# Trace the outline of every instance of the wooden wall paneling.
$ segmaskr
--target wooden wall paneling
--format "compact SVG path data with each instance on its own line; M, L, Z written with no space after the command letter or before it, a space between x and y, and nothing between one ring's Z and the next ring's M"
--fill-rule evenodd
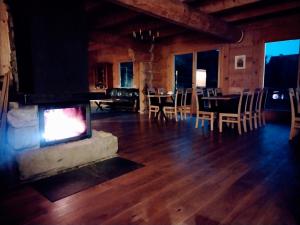
M95 66L97 62L97 52L95 51L91 51L93 52L89 52L88 61L88 77L89 87L89 91L94 92L92 91L97 91L95 87L95 81L96 83L95 76Z
M257 30L254 34L253 46L256 46L254 47L253 48L253 58L254 72L253 70L254 76L252 77L256 78L253 80L253 88L262 88L263 86L265 62L265 58L264 53L265 55L264 48L264 43L261 38L260 34Z
M175 80L174 76L175 72L175 55L169 53L169 55L167 59L168 72L167 87L168 89L173 91L175 84Z
M219 86L222 90L223 92L228 93L229 87L230 78L229 69L229 45L224 45L220 50L220 81Z

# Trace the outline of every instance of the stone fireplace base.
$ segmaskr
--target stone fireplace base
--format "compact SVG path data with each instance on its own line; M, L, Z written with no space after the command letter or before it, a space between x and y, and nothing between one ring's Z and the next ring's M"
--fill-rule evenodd
M17 104L11 104L11 108L8 113L8 126L7 141L9 149L15 157L19 170L21 180L34 180L53 175L59 172L82 166L116 156L118 148L118 139L110 133L92 130L92 138L90 138L40 148L40 141L38 111L37 105L21 106L21 107Z
M34 180L53 175L71 168L83 166L92 163L116 156L118 148L118 142L117 137L112 135L113 134L100 131L93 130L92 134L92 138L82 140L53 146L35 149L29 149L21 151L15 151L16 160L18 165L21 180Z

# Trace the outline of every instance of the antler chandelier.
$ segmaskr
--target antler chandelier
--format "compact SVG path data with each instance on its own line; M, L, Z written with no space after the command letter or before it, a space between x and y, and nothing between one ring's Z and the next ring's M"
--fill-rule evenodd
M140 29L137 31L133 31L132 33L134 38L141 41L148 41L153 42L158 38L160 34L159 35L159 31L145 30Z

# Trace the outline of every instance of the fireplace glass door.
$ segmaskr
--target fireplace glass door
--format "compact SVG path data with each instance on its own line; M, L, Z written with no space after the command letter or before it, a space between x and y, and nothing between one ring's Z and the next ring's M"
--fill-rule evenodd
M89 137L91 136L90 119L90 109L89 104L63 104L58 105L53 105L39 106L39 118L40 126L41 146L45 146L60 143L77 140Z

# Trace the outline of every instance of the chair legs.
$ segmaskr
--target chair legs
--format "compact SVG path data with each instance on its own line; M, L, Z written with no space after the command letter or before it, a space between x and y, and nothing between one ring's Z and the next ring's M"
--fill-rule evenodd
M235 120L233 120L229 122L228 116L226 119L226 116L221 114L219 114L219 132L222 133L223 129L223 122L231 123L231 124L233 127L235 122L236 123L238 127L238 132L240 136L242 133L242 124L243 122L243 127L246 133L247 131L246 124L246 120L247 119L243 118L242 119L238 117L236 118L235 116ZM225 121L223 121L223 117L225 117Z
M210 130L213 131L214 123L214 115L213 114L209 117L211 117L210 122Z
M257 114L255 113L253 117L254 123L254 128L257 129Z
M180 119L184 118L183 117L183 113L184 109L181 108L180 111Z
M199 116L199 112L197 112L197 114L195 128L198 128L199 120L200 118L201 120L201 127L204 127L204 120L206 120L210 121L210 130L213 131L214 119L214 114L213 112L202 114L200 112L201 117Z
M179 112L181 116L181 110L177 111L179 110L172 108L164 108L163 111L165 115L171 119L173 119L173 115L174 115L175 121L178 122L178 112Z
M240 136L242 133L241 126L241 122L239 122L238 125L238 132Z
M198 128L199 117L197 113L196 119L195 128Z
M258 112L258 124L260 128L262 125L262 119L261 112Z
M250 113L249 120L249 125L251 132L253 129L253 119L251 114Z
M222 131L223 129L222 130L223 126L222 128L223 124L223 123L221 119L221 115L219 118L219 132L222 133Z
M264 127L266 125L265 114L264 110L261 115L262 116L262 120Z
M240 124L242 121L243 124L243 128L245 133L247 133L247 119L245 115L244 117L243 117L241 122L237 123ZM240 133L240 132L239 131L239 133Z
M290 135L289 140L291 140L296 136L297 132L300 128L300 120L299 118L293 119L292 117L291 126Z
M292 140L295 135L295 129L293 125L291 127L289 140Z

